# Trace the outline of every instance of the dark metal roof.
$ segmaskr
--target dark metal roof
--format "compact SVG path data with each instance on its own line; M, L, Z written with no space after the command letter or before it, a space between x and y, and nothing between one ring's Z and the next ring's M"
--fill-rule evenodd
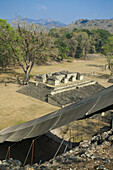
M64 108L51 113L42 117L29 121L25 123L14 126L4 129L1 131L0 132L0 143L2 143L6 141L14 142L18 142L24 139L35 137L42 135L46 133L51 130L67 124L76 120L84 118L88 115L90 116L91 114L101 110L109 106L113 105L113 86L111 86L95 94L90 97L83 100L81 102L70 105Z

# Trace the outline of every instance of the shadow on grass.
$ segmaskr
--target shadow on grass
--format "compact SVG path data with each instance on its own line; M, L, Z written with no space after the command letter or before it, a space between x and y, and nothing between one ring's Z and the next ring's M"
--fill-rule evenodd
M0 68L0 78L0 83L18 83L18 80L23 80L24 78L24 73L18 73L14 70L10 68L7 68L3 70ZM1 76L2 75L3 73L3 76Z
M86 73L85 76L89 76L87 77L92 78L93 76L93 78L106 79L106 80L110 78L111 76L108 74L101 73L95 74Z
M109 79L110 77L110 75L109 74L105 74L99 73L99 74L94 76L97 78L104 79Z
M104 66L102 65L91 64L87 64L87 66L93 67L97 67L104 68Z

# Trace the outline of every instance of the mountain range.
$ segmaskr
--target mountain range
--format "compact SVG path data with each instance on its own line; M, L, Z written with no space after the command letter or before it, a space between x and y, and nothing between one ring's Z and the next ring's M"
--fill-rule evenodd
M113 18L109 19L95 19L91 20L85 19L80 19L72 23L67 25L61 22L57 21L53 19L38 19L38 20L26 18L27 19L20 19L22 20L26 20L28 24L29 23L31 22L36 24L45 26L50 28L63 27L67 28L71 30L75 28L80 29L103 29L107 30L111 33L113 33ZM8 23L12 23L10 22L14 20L15 19L7 19Z
M27 19L20 19L23 21L24 20L28 23L30 23L31 22L36 24L45 26L50 28L63 27L67 25L65 24L60 22L53 19L40 19L38 20L26 18ZM15 19L7 19L7 22L10 23Z

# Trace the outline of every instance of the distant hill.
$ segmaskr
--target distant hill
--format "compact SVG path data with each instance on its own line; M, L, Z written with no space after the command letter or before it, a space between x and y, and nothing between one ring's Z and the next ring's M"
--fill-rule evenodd
M26 20L28 24L29 23L31 22L39 25L41 25L46 26L51 28L62 27L66 26L67 25L58 21L56 21L52 19L42 19L36 20L27 18L25 19L20 19L22 20ZM11 23L11 21L15 20L13 19L7 19L7 22L10 23Z
M75 28L80 29L103 29L107 30L111 33L113 33L113 18L111 19L94 19L96 20L81 19L76 21L71 24L65 26L66 28L73 29Z

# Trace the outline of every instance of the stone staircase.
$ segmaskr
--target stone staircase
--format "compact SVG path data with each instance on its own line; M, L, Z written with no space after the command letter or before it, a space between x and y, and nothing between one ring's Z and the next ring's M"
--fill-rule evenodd
M52 95L63 92L75 89L81 88L82 87L92 85L97 83L94 81L86 80L88 81L85 81L77 83L70 84L57 87L54 87L54 88L51 92L50 94Z

